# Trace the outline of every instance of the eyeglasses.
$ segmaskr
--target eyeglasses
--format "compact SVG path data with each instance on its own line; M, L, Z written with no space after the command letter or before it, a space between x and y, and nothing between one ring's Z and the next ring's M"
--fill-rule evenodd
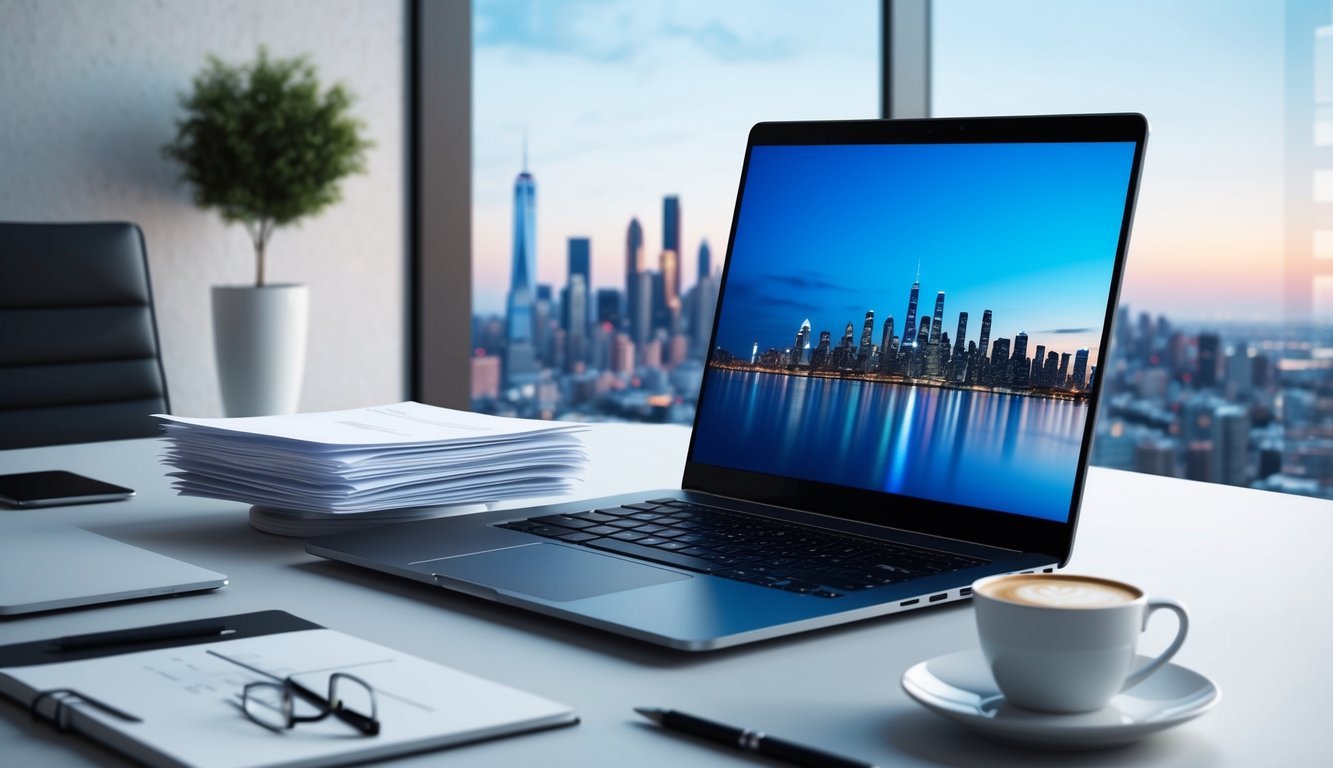
M380 730L374 689L363 680L351 674L336 672L329 675L327 695L322 696L290 677L282 678L208 649L209 654L273 680L246 684L241 691L241 710L253 722L274 732L282 732L300 723L318 722L332 716L368 736L377 735Z

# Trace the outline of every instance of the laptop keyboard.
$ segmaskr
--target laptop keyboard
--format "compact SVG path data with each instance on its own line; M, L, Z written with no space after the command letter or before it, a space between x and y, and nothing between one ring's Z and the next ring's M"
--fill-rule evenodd
M787 523L759 516L671 499L660 499L568 514L546 515L497 524L501 527L698 572L782 590L831 599L855 591L983 565L986 560Z

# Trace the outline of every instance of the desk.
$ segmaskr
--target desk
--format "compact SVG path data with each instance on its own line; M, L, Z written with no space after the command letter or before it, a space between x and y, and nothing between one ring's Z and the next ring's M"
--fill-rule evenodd
M307 555L300 540L271 536L248 528L246 507L232 502L176 497L158 461L159 440L138 440L0 452L0 472L65 468L139 490L131 502L0 513L60 520L225 573L233 583L211 594L127 603L0 622L0 643L277 608L367 639L572 704L584 720L576 727L399 760L395 765L506 766L582 766L776 765L658 731L631 712L636 704L674 707L893 766L1311 765L1333 763L1323 689L1333 684L1333 615L1327 607L1333 580L1333 504L1329 502L1093 468L1071 570L1120 577L1192 608L1192 633L1176 660L1215 679L1223 693L1219 706L1198 720L1126 748L1094 753L1037 754L984 741L921 709L900 691L900 673L923 658L976 646L970 604L943 606L709 654L675 652ZM582 497L677 485L689 431L671 426L597 425L589 435L593 468ZM79 739L56 736L7 701L0 705L0 753L6 766L125 765L123 761ZM1165 620L1149 629L1144 648L1160 648L1174 628Z

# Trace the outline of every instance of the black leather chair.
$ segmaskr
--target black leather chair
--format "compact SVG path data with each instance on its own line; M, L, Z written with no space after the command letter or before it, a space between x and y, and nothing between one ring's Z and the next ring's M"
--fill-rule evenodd
M170 412L162 368L143 237L137 225L126 223L0 223L0 449L158 435L161 427L149 414Z

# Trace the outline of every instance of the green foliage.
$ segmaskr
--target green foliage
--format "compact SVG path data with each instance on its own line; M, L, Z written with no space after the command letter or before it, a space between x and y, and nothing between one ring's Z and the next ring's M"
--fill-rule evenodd
M274 229L316 213L340 199L339 179L365 170L365 151L373 145L363 137L364 124L350 115L351 96L340 83L322 92L314 67L306 57L272 60L262 46L253 65L231 66L210 55L206 67L193 79L193 91L179 97L186 116L177 122L176 139L163 147L163 152L183 165L182 179L192 187L194 202L202 208L216 208L226 221L243 223L255 243L258 287L264 284L264 250Z

